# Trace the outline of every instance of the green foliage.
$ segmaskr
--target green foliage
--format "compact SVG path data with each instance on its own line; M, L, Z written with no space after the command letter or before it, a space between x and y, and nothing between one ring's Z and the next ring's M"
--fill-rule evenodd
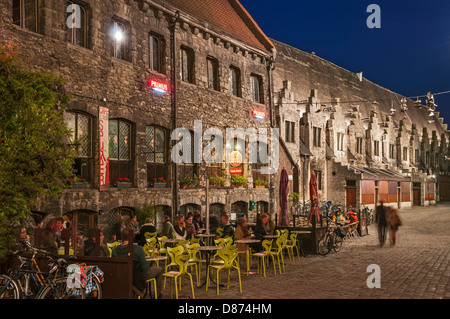
M213 175L215 176L209 176L209 183L212 185L224 186L226 182L226 178L221 176Z
M266 186L268 185L268 181L267 180L257 179L254 182L255 186Z
M153 203L145 203L143 207L144 208L139 208L135 209L135 211L139 225L143 225L145 223L145 219L148 217L152 218L153 224L156 227L157 214L162 210L162 206L156 205Z
M194 174L193 178L192 176L185 175L185 176L181 181L181 185L190 185L199 186L202 179L195 174Z
M64 81L56 78L51 74L47 73L29 71L18 56L16 46L10 44L0 47L0 179L0 257L4 256L13 243L14 236L11 225L17 224L19 220L25 217L31 206L44 196L58 196L69 184L69 178L73 176L71 169L76 153L75 149L68 144L70 133L64 121L63 112L70 97L64 91Z
M247 178L245 176L236 174L233 174L231 178L231 184L234 186L243 186L247 184Z

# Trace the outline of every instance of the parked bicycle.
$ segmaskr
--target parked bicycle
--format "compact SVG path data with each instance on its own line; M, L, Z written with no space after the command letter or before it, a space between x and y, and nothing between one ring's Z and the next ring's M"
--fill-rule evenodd
M326 218L330 223L330 224L327 230L321 237L318 242L317 249L318 254L324 256L328 254L332 249L336 252L340 251L342 247L343 242L346 232L341 223L332 221L330 218Z
M51 295L55 297L61 297L61 293L56 291L57 285L57 280L67 280L65 273L65 268L67 264L66 260L62 258L54 259L46 252L29 246L29 255L31 252L31 257L26 257L24 253L16 252L13 254L19 259L20 263L19 267L12 273L9 276L5 275L0 275L0 299L43 299ZM48 261L50 270L46 272L41 271L36 260L36 256L39 252L50 258Z

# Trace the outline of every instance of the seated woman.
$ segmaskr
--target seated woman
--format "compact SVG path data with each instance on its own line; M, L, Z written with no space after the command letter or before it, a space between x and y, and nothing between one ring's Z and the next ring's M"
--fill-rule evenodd
M176 218L176 223L174 226L174 230L175 238L185 240L187 239L187 234L188 232L186 228L185 220L184 216L180 214Z

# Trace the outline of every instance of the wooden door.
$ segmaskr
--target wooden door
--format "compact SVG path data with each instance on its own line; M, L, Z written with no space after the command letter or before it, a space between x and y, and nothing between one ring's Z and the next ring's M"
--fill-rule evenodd
M413 189L413 206L420 206L421 204L420 198L421 194L420 189Z
M347 208L351 207L355 208L356 206L356 188L347 188L346 191L346 204Z

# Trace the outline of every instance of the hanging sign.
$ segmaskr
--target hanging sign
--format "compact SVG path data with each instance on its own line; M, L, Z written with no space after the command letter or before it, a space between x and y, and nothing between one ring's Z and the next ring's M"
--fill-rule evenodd
M265 119L266 117L266 113L263 111L253 110L252 112L252 116L256 119Z
M242 168L241 168L237 167L239 168L230 168L230 174L242 174Z
M99 179L100 191L109 189L109 127L109 108L99 106L99 111Z
M155 80L150 80L150 82L149 83L151 88L155 91L160 93L164 93L168 91L168 85L165 83Z
M233 151L230 155L230 164L232 167L236 167L240 165L242 162L242 156L240 152L238 151Z

